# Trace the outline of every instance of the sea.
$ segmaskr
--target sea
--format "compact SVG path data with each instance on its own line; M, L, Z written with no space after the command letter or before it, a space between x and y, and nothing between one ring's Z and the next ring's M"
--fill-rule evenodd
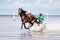
M23 28L21 31L21 22L22 24L20 17L20 16L6 15L0 15L0 40L60 40L60 16L58 15L51 15L45 16L45 18L43 24L47 25L46 26L46 29L50 32L48 32L41 34L32 34L32 35L28 33L30 31L28 30ZM52 32L51 33L51 31L52 31Z

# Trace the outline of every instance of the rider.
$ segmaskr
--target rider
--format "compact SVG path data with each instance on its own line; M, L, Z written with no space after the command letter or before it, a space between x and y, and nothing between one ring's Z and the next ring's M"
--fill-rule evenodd
M40 21L38 22L41 23L44 21L44 15L41 13L42 14L38 14L40 15L36 18Z

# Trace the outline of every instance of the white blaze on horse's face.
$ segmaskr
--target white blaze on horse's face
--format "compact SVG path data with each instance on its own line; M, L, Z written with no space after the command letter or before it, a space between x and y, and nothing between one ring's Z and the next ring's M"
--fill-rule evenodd
M21 10L18 11L21 13Z
M20 10L18 10L19 14L20 15L22 11Z

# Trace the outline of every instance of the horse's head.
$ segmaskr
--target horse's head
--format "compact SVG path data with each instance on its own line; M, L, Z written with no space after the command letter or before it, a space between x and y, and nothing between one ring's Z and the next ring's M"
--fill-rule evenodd
M18 10L19 16L22 12L22 8L19 8Z

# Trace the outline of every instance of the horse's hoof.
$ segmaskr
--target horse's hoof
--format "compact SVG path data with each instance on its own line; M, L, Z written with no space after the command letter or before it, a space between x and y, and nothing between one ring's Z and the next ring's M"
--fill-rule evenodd
M22 27L21 30L23 29Z
M40 26L40 24L37 25Z
M30 28L25 28L28 29Z
M22 30L22 29L21 28L21 30Z

